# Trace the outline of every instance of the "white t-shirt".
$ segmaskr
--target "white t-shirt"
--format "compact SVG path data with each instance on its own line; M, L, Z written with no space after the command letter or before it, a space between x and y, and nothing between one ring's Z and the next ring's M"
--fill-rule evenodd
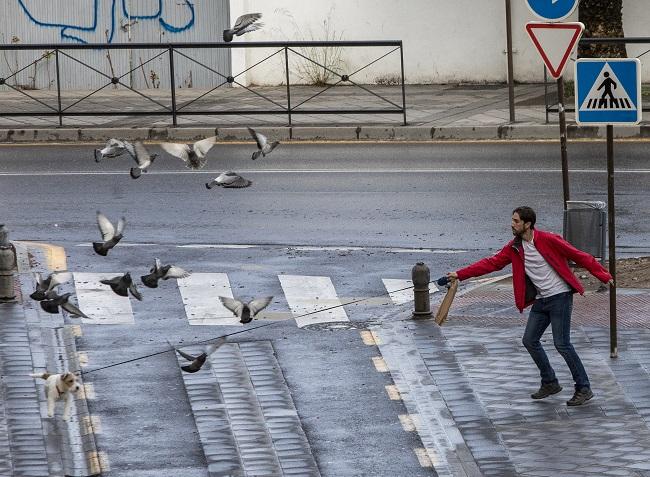
M566 292L571 291L570 287L546 261L538 251L534 244L534 238L530 242L523 240L525 272L535 286L538 292L537 298L545 298Z

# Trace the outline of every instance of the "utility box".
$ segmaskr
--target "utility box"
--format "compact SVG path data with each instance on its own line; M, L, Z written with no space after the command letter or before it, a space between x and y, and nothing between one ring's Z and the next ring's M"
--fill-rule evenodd
M606 255L606 236L607 222L606 203L601 201L567 201L567 208L564 212L563 233L564 238L575 247L600 259L604 262Z

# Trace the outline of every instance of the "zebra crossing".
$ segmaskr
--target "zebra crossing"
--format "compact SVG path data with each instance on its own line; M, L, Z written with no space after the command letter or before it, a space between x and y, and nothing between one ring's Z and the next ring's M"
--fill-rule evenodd
M294 318L298 327L304 327L313 324L350 321L331 278L327 276L283 275L276 275L283 292L287 311L286 316ZM222 305L217 296L234 297L228 273L201 273L195 272L188 277L176 280L178 289L182 300L188 325L231 326L242 326L238 318ZM101 284L100 280L113 277L122 273L105 273L73 272L75 292L79 307L90 318L80 318L83 325L134 325L136 320L130 297L123 297L114 293L108 285ZM399 305L413 300L412 281L400 279L382 279L383 289L379 288L377 295L387 293L394 304ZM261 316L275 314L264 311ZM438 291L432 283L432 293Z

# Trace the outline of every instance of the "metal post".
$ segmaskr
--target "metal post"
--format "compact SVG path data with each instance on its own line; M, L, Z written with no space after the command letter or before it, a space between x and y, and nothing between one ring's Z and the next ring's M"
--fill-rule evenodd
M400 40L400 50L401 72L402 93L403 111L403 125L405 126L407 125L406 106L405 77L404 68L403 43Z
M172 105L172 110L173 126L177 126L177 111L176 107L175 84L174 62L173 55L173 47L169 46L169 56L170 78L171 97Z
M614 177L614 161L613 154L614 150L613 129L613 125L607 125L607 162L608 184L608 211L609 259L609 271L614 280L614 286L610 286L610 298L609 302L610 308L610 358L617 358L617 326L616 303L616 258L615 241L616 237L615 230Z
M131 88L135 87L134 86L133 77L133 53L132 49L129 49L129 83ZM128 0L127 23L128 21L128 42L130 45L132 40L131 33L131 14L130 16L131 8L131 4L130 0Z
M59 125L62 126L62 117L63 119L61 104L61 89L60 78L59 55L59 50L55 48L55 61L56 71L57 93L58 109L59 121Z
M510 123L516 122L515 121L514 74L512 43L512 28L511 21L512 17L511 12L511 0L505 0L506 24L507 56L508 80L509 108L509 115Z
M15 300L14 271L16 267L16 256L14 247L8 240L8 232L4 224L0 224L0 302L5 302Z
M292 126L291 107L290 81L289 69L288 54L288 47L285 46L285 68L287 88L287 110L289 126Z
M430 274L429 268L422 262L418 262L412 269L412 280L414 287L414 307L413 318L426 318L431 316L430 303L430 292L429 290Z
M564 103L564 87L563 78L561 77L557 79L558 95L558 106L560 133L561 155L564 207L564 210L567 210L567 203L570 199L569 184L568 169L567 146L567 130Z
M548 85L547 70L545 65L544 68L544 96L545 102L544 100L545 108L545 123L549 125L548 96Z

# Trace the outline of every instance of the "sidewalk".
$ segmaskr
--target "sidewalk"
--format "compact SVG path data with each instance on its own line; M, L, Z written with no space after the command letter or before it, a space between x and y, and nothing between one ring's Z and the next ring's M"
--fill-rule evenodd
M402 105L402 90L400 86L365 85L372 93L355 86L339 86L328 89L312 86L291 86L291 105L295 108L290 127L287 114L281 110L288 102L286 87L252 87L254 93L243 88L219 88L215 90L177 89L176 102L179 108L178 127L172 127L172 117L159 115L101 116L101 112L139 110L161 111L171 105L170 91L151 88L140 92L148 98L122 87L118 89L106 88L98 92L86 91L62 91L62 108L72 112L96 112L98 115L66 116L61 128L56 116L38 116L39 111L57 111L56 90L25 91L31 98L13 90L0 90L0 142L102 141L110 137L147 140L189 140L216 134L220 140L250 140L245 126L258 127L281 140L406 140L419 141L442 140L559 139L558 113L550 113L546 124L543 84L522 84L515 87L515 123L509 123L508 85L406 85L407 126L403 126L403 114L295 114L302 109L321 110L350 109L394 109ZM605 137L605 127L577 127L572 113L567 113L569 139L600 139ZM615 135L620 138L650 138L650 123L637 126L616 126ZM183 114L183 111L215 111L250 110L278 108L278 114L215 115L205 114ZM6 117L1 112L35 113L35 116ZM548 92L550 103L555 99L555 89L551 85Z
M430 459L440 476L500 476L650 476L650 323L649 314L650 290L625 290L618 293L619 317L618 358L609 358L609 329L605 324L608 307L601 302L608 293L593 293L582 297L576 296L572 339L590 376L595 397L585 405L571 408L564 403L573 393L572 379L566 365L554 348L550 332L542 340L564 389L561 393L537 402L528 396L540 386L537 369L521 343L527 313L520 315L512 305L512 294L508 283L497 283L470 291L454 300L447 323L440 328L431 320L416 321L409 319L410 310L405 310L398 318L406 320L383 324L372 329L379 348L410 414L416 417L415 424Z

